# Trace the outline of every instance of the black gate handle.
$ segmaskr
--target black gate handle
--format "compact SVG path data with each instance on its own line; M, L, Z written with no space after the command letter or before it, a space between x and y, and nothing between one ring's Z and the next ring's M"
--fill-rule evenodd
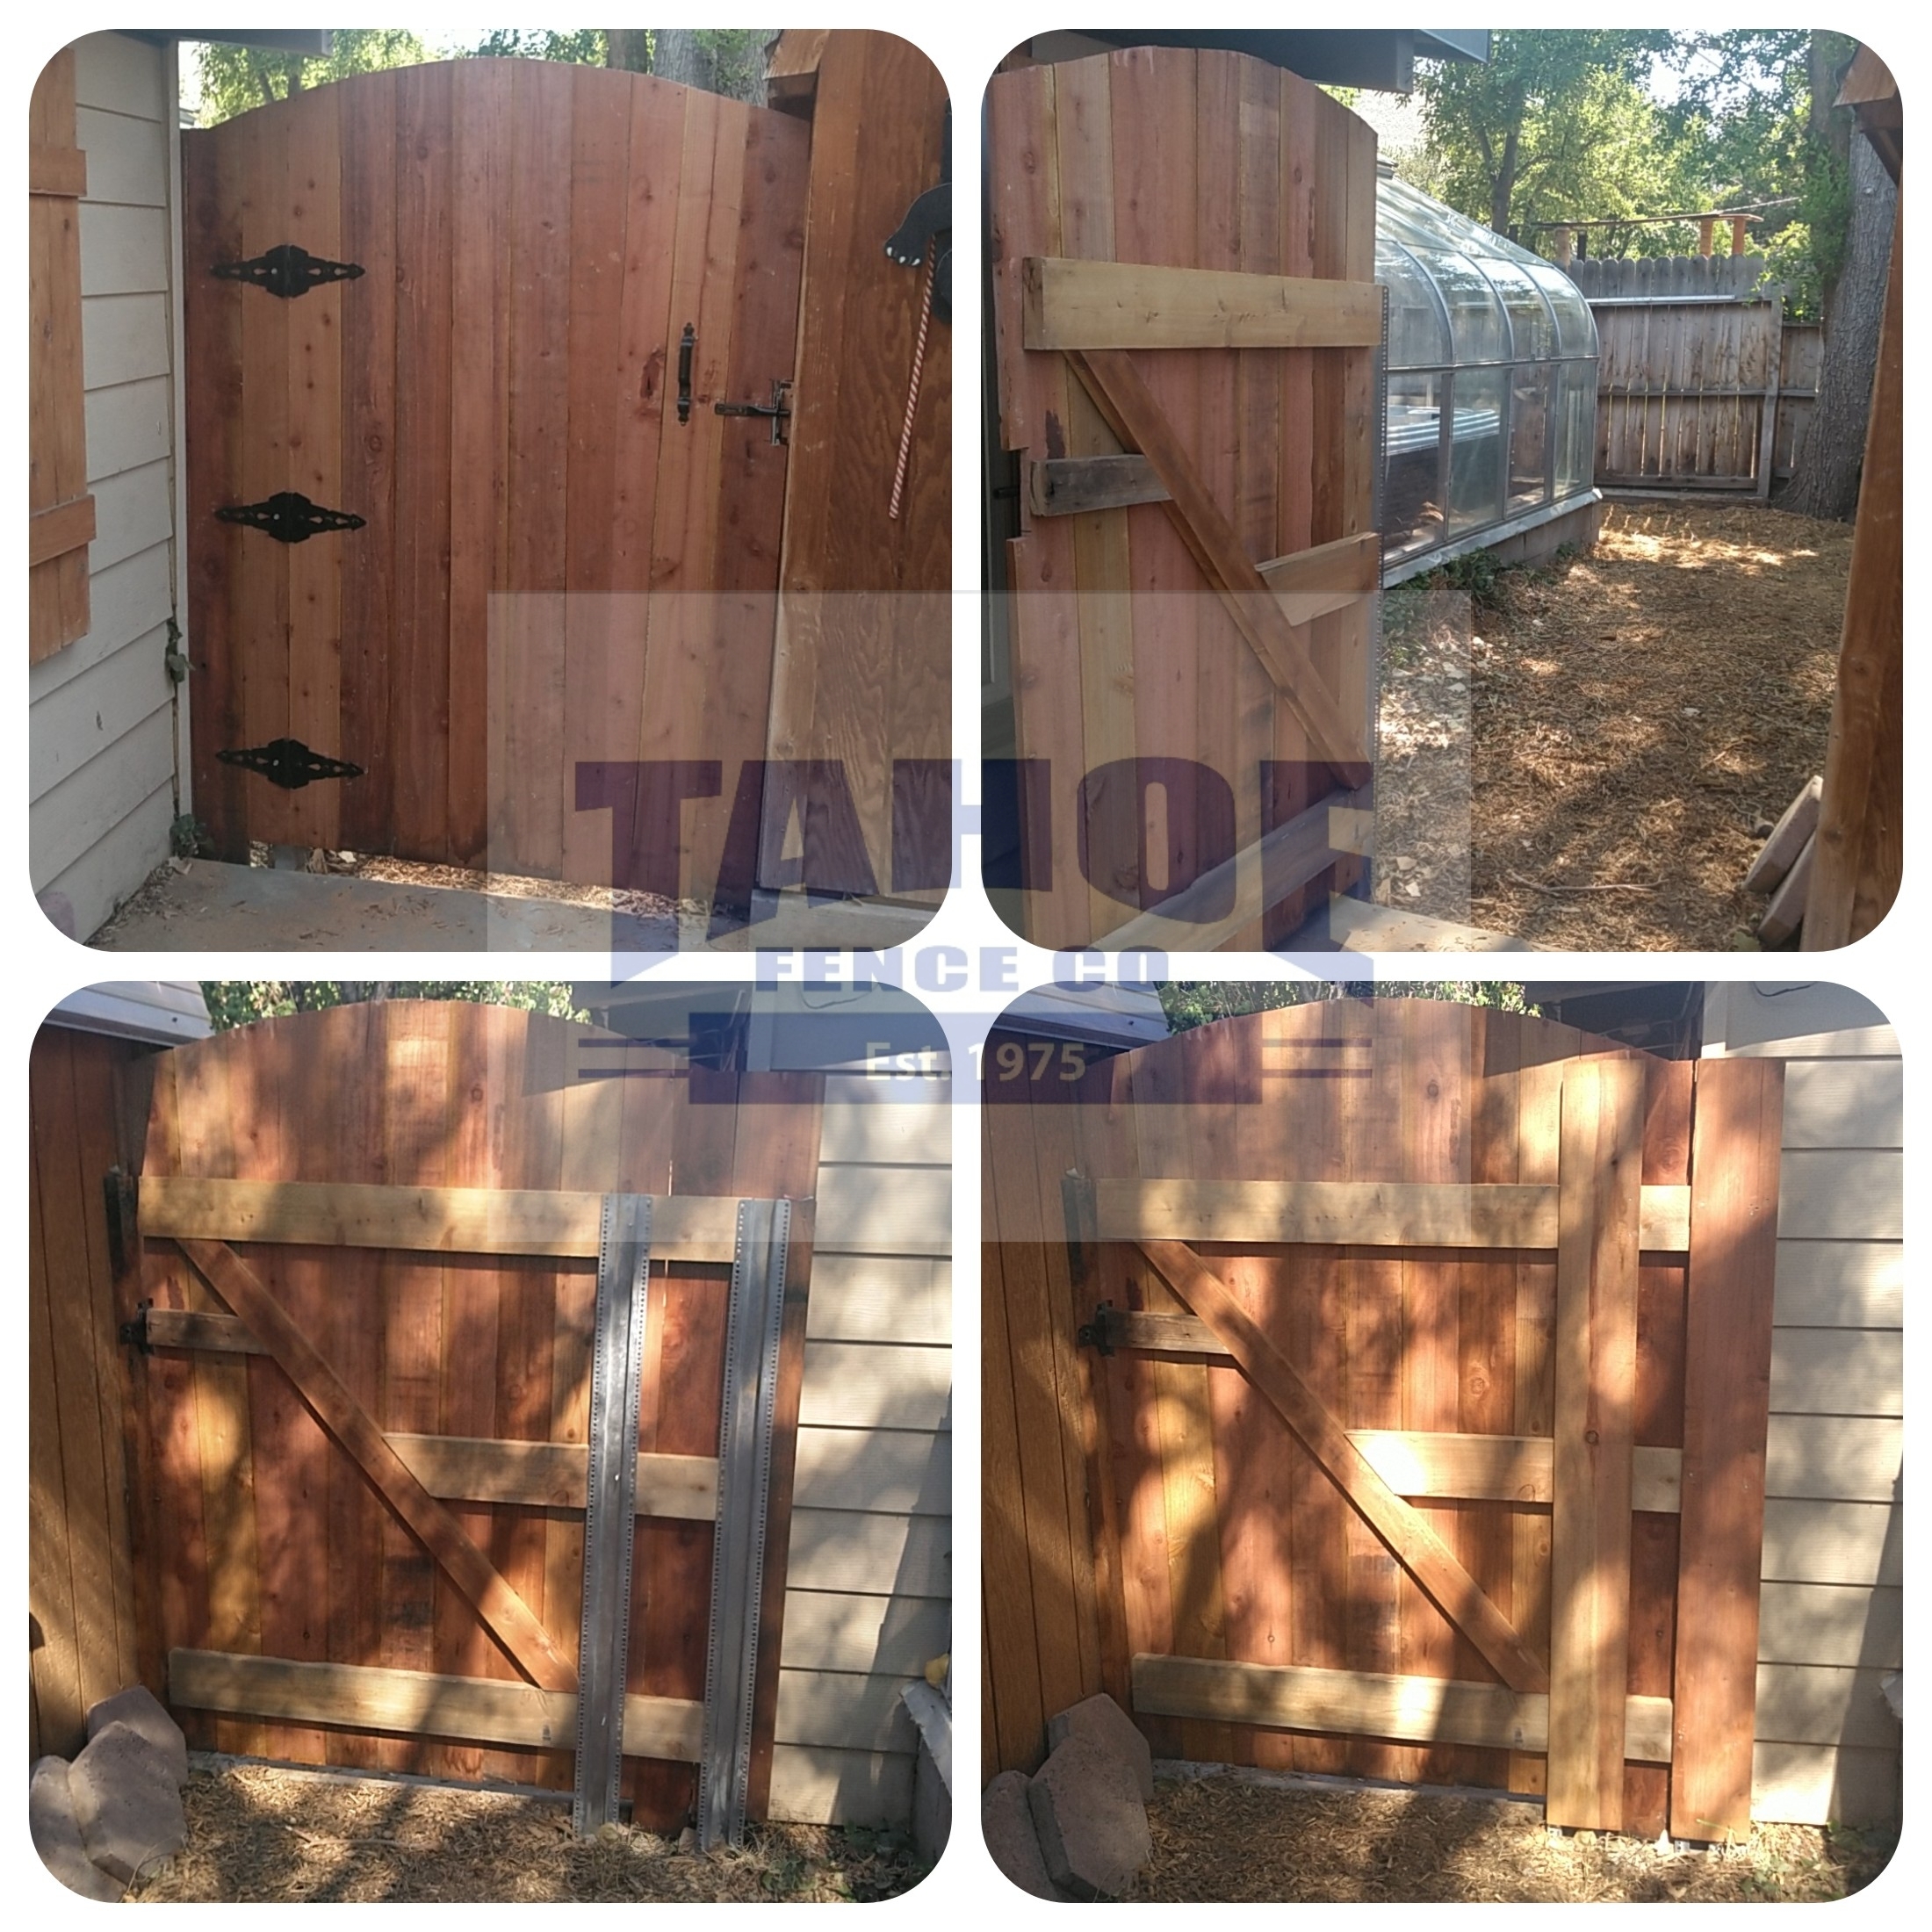
M687 322L681 335L679 353L677 415L680 424L688 424L692 404L691 383L696 340L695 327Z

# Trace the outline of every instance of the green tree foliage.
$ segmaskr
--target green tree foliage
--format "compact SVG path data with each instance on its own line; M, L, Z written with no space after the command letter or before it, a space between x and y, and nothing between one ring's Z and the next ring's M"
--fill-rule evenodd
M1839 269L1848 220L1847 118L1828 106L1854 43L1843 36L1805 30L1735 29L1712 32L1595 29L1497 31L1489 64L1441 62L1417 68L1426 131L1423 147L1403 167L1408 178L1468 215L1546 251L1545 223L1647 216L1702 209L1761 208L1750 246L1768 257L1767 278L1786 284L1788 312L1815 319ZM1590 252L1611 256L1683 253L1698 245L1694 226L1671 224L1591 230Z
M1643 89L1654 57L1669 51L1673 37L1664 30L1590 30L1499 31L1492 35L1489 62L1435 62L1418 68L1417 89L1423 98L1429 159L1440 198L1502 234L1525 222L1583 215L1660 212L1654 198L1669 197L1676 184L1670 142L1662 116Z
M1344 998L1396 997L1430 998L1537 1016L1540 1009L1526 1002L1520 983L1435 981L1363 983L1222 981L1164 983L1157 989L1171 1030L1178 1032L1229 1017L1302 1004Z
M421 63L435 56L414 30L396 29L333 29L331 54L322 57L215 42L202 43L198 48L202 93L199 125L207 127L301 90L363 73Z
M464 50L471 55L488 57L534 59L601 66L608 63L607 29L490 29L474 47Z
M368 999L462 1000L508 1006L583 1021L588 1016L574 1006L568 982L407 982L272 981L267 982L202 982L202 990L214 1028L224 1030L261 1020L315 1011Z

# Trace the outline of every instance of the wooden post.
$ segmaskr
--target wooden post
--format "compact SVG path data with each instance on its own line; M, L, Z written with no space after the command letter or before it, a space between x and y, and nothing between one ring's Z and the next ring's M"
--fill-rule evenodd
M1902 192L1893 240L1865 451L1817 839L1817 858L1800 944L1807 952L1847 945L1877 926L1896 898L1902 869Z
M1701 257L1709 258L1713 255L1715 217L1709 215L1699 218L1699 240L1698 253Z
M1675 1670L1670 1832L1680 1839L1724 1840L1749 1831L1750 1807L1783 1082L1782 1062L1749 1058L1705 1061L1697 1068L1691 1155L1692 1214L1688 1275L1680 1565Z
M1628 1059L1577 1063L1566 1069L1561 1104L1552 1534L1551 1698L1546 1820L1552 1825L1622 1829L1630 1597L1631 1522L1644 1080L1642 1063Z

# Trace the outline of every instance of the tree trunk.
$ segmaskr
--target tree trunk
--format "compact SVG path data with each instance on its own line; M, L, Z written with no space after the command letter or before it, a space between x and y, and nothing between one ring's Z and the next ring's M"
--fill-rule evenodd
M758 105L764 103L765 47L775 38L777 29L704 30L658 29L654 31L654 72L662 78Z
M649 31L642 29L606 29L606 51L607 68L641 73L652 72Z
M1898 192L1868 140L1854 138L1849 154L1851 203L1845 260L1827 306L1820 365L1812 418L1791 481L1778 501L1780 507L1798 514L1847 521L1856 515Z

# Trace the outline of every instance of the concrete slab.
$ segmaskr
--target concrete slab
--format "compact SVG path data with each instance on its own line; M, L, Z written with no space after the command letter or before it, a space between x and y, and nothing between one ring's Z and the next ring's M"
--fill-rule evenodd
M110 951L580 952L618 955L814 947L884 949L911 941L931 918L933 908L888 902L835 901L812 905L802 892L761 898L757 923L711 939L701 914L640 916L577 901L231 864L201 858L165 866L89 943Z
M187 1748L182 1730L155 1697L144 1685L133 1684L94 1705L86 1714L85 1727L90 1741L113 1723L124 1723L152 1744L169 1763L177 1787L185 1787L189 1775Z
M1150 1830L1135 1770L1118 1755L1076 1734L1055 1748L1026 1791L1048 1873L1055 1885L1078 1900L1120 1897L1151 1855Z
M1111 1751L1133 1770L1143 1804L1153 1801L1154 1781L1150 1748L1143 1734L1112 1697L1101 1692L1055 1715L1049 1720L1048 1737L1049 1752L1071 1736L1080 1736L1099 1748Z
M168 1756L127 1724L114 1723L99 1732L68 1769L74 1811L90 1860L126 1884L181 1850L186 1841L186 1824L181 1795Z
M998 1774L986 1787L982 1799L982 1834L990 1856L1003 1876L1021 1891L1040 1898L1059 1901L1066 1897L1052 1881L1044 1860L1027 1793L1030 1780L1022 1771L1012 1770Z
M47 1869L68 1888L83 1897L112 1902L122 1899L126 1886L89 1859L75 1812L67 1763L55 1755L38 1760L30 1773L30 1835L35 1849Z

